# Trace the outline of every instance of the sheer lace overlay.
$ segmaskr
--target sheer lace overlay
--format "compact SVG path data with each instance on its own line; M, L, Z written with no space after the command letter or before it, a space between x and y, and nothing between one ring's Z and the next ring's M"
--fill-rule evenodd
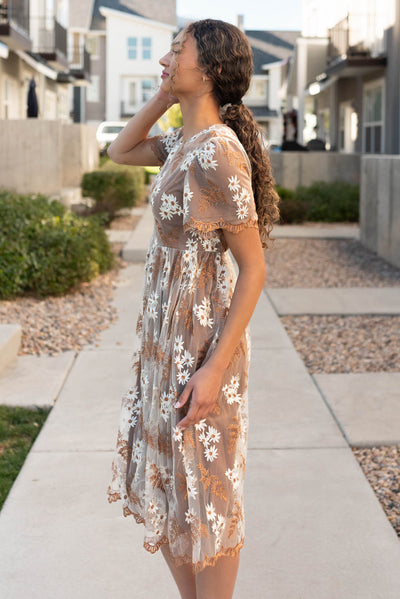
M207 418L183 431L177 425L187 412L190 402L177 411L173 406L189 379L214 351L226 319L236 280L236 275L227 248L224 231L238 232L248 227L258 227L256 210L251 186L251 173L248 158L236 135L228 126L214 125L183 143L182 129L152 139L155 154L163 165L153 184L150 197L154 218L154 232L147 252L141 306L137 321L138 351L132 354L129 386L122 398L120 420L107 495L110 502L121 500L124 516L132 515L137 522L144 524L144 548L153 553L167 542L176 564L190 563L195 573L214 563L220 555L235 555L244 544L244 518L243 489L247 447L248 413L247 387L250 352L249 331L245 330L225 373L215 408Z

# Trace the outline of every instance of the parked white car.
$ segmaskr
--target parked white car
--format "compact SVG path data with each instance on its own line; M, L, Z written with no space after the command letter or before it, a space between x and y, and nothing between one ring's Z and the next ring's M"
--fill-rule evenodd
M96 136L99 147L100 152L104 152L110 143L113 142L120 132L126 125L128 121L103 121L98 127L96 132ZM164 133L157 121L151 128L149 132L149 136L158 135Z
M127 122L121 121L103 121L98 127L96 133L96 137L99 147L100 151L103 152L107 147L118 135L122 129L126 126Z

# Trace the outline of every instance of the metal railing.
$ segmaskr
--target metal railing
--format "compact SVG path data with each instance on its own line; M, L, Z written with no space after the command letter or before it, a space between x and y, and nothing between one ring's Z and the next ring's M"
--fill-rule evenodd
M29 0L14 0L12 2L5 0L0 0L0 25L12 23L12 24L25 32L29 32Z
M90 54L87 50L84 43L80 42L73 42L69 47L68 58L70 65L70 69L76 71L81 71L86 76L90 77L91 67L91 63Z
M58 50L62 55L67 56L67 30L53 17L31 17L30 22L30 36L34 42L34 51L43 54L50 54L54 53Z
M347 13L346 17L329 29L329 39L327 59L328 64L339 57L350 56L367 56L376 55L384 51L384 26L385 16L374 13L365 13L359 14Z

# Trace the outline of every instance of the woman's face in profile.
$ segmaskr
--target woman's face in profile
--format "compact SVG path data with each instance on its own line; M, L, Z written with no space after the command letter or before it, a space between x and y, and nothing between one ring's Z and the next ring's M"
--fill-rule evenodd
M204 85L203 76L203 72L198 64L198 54L196 42L192 34L183 29L173 40L170 51L158 61L164 68L161 77L162 78L161 89L165 92L178 97L185 94L194 94Z

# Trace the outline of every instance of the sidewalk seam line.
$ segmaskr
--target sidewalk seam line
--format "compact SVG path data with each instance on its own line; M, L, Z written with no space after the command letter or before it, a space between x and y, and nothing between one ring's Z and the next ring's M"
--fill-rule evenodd
M313 374L309 374L315 386L326 406L336 423L343 437L350 448L351 448L351 444L341 423L334 412L329 403L326 397L318 383Z

